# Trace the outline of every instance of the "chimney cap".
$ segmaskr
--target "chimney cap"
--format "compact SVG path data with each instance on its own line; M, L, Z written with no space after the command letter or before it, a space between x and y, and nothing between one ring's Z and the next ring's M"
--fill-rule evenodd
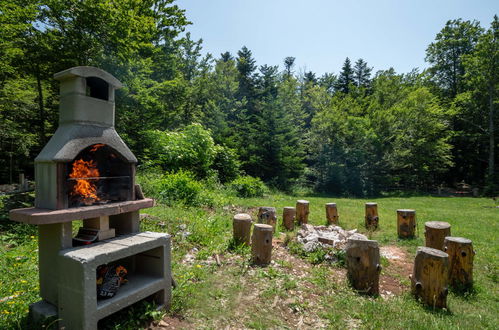
M75 77L82 77L86 78L91 77L97 77L102 79L110 85L112 85L115 89L119 89L123 86L121 82L116 78L107 72L98 68L90 66L76 66L78 67L73 67L63 71L54 74L54 79L61 81Z

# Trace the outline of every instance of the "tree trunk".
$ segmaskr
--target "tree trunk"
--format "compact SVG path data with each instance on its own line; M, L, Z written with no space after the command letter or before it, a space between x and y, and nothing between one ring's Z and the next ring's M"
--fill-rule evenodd
M339 219L337 207L336 203L326 203L325 206L326 210L327 224L330 225L338 225L339 223Z
M309 209L309 201L305 200L297 200L296 207L296 217L298 224L299 225L306 224L308 223Z
M250 245L250 237L252 220L250 214L241 213L237 214L233 217L233 237L235 242L239 244L243 244Z
M258 223L261 223L271 225L273 228L274 233L276 229L276 220L277 222L276 209L273 207L261 207L259 208L258 217Z
M271 225L263 224L255 224L252 237L252 262L257 265L267 265L271 262L272 242L272 231L273 229Z
M425 246L428 247L440 250L443 250L444 244L444 240L446 236L451 236L451 227L449 223L445 222L435 221L425 222Z
M43 91L41 81L39 66L37 66L36 73L37 87L38 97L37 97L39 109L39 117L40 133L39 131L41 144L42 146L45 142L45 113L43 95Z
M365 206L365 227L372 230L377 229L379 221L378 213L377 208L377 203L366 203Z
M459 237L446 237L444 243L444 251L449 255L449 284L454 287L460 289L468 289L472 287L473 283L473 262L475 251L473 250L472 241L468 239Z
M283 212L283 227L287 229L288 230L294 230L294 223L296 215L296 208L294 207L284 207Z
M448 292L447 284L448 280L449 259L447 253L436 249L425 247L418 247L415 259L411 283L412 292L416 298L420 299L426 304L435 308L447 308L446 300Z
M398 236L401 238L412 238L415 236L416 222L416 214L415 210L407 209L398 209L397 212L397 222Z
M350 238L347 242L346 251L347 274L353 288L359 292L370 295L379 295L379 277L381 269L380 260L380 255L378 243L379 242L371 240L355 239Z
M494 118L494 86L490 86L489 89L489 149L488 172L488 176L487 180L490 185L493 185L494 181L495 159L495 138L494 133L495 135Z

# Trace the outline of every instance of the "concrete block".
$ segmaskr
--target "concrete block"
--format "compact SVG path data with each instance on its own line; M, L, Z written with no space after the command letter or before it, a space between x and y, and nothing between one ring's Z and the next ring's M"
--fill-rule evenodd
M60 250L66 249L72 247L72 227L70 222L65 223L47 224L38 226L38 240L39 246L38 250L39 264L40 296L47 301L55 305L58 305L58 281L60 274L64 274L64 272L60 273L58 267L57 254L58 256Z
M42 323L49 322L53 317L55 321L55 319L57 316L57 307L44 300L42 300L37 302L30 305L29 308L29 320L30 324L34 326L44 324Z
M135 233L140 231L140 218L139 211L138 210L110 216L110 226L115 228L117 235L123 235L128 234Z
M59 305L58 309L60 321L59 326L63 326L67 329L96 329L99 320L123 308L148 297L152 297L158 304L169 307L171 298L171 274L170 235L159 233L146 232L132 234L114 238L107 241L61 251L58 258L59 262L59 271L64 273L59 282ZM97 300L96 287L96 269L100 264L120 263L127 268L129 280L127 284L123 285L113 298L101 300Z

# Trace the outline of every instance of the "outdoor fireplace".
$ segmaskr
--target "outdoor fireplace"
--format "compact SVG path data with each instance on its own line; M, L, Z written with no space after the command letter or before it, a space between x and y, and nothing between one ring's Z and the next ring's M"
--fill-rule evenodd
M154 300L158 305L168 307L171 298L170 235L162 233L140 232L139 210L154 206L154 200L142 197L135 183L135 168L137 159L116 132L114 126L114 91L121 87L121 83L109 73L94 67L74 67L53 75L60 83L59 127L35 160L35 207L9 211L11 220L38 225L40 295L43 300L30 306L30 314L33 319L57 315L59 326L68 329L96 329L98 320L140 300L147 298ZM97 300L96 270L101 266L115 263L123 264L128 272L128 283L111 298L104 300ZM95 240L85 240L79 235L74 238L72 224L73 220L83 220L83 232L96 232Z
M36 192L35 206L39 208L59 209L135 200L135 186L134 177L137 160L114 129L115 106L114 101L114 91L122 86L118 80L106 72L92 67L76 67L58 73L54 76L61 84L59 127L53 136L35 160Z

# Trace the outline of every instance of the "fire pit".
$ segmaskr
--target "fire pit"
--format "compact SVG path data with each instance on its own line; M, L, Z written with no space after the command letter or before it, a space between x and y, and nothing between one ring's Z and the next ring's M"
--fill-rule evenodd
M114 91L122 86L118 80L105 71L92 67L76 67L57 73L54 77L61 82L60 92L59 127L35 160L36 195L34 208L10 210L10 220L39 225L39 265L40 295L44 300L29 306L32 318L45 317L58 314L59 326L69 329L96 329L98 320L140 300L149 297L160 305L169 306L171 295L170 253L170 235L139 231L139 210L154 206L154 200L136 196L135 175L136 158L114 129ZM96 270L99 265L118 262L128 270L129 281L113 298L98 302L96 294ZM84 229L96 231L98 243L76 247L72 232L73 220L83 220Z

